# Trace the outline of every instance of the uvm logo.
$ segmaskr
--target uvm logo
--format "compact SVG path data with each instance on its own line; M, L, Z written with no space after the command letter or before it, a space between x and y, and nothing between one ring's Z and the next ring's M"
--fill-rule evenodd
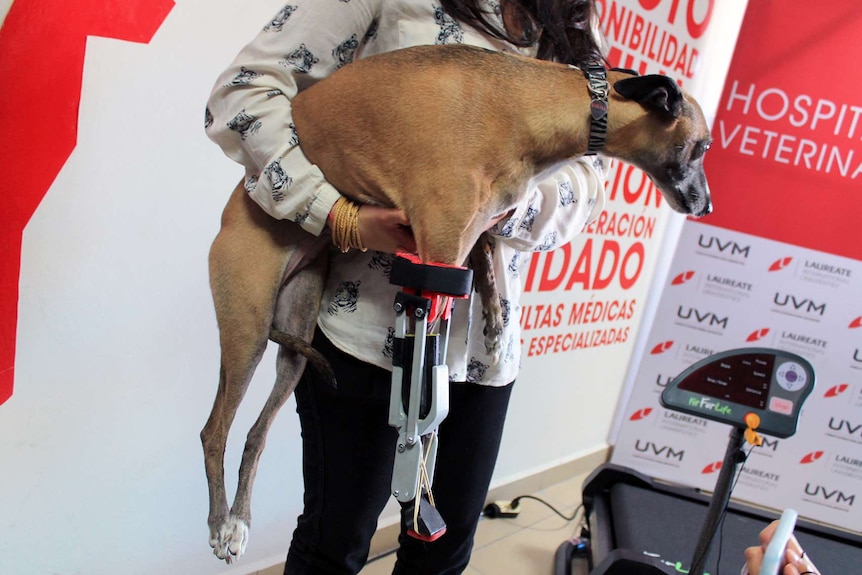
M787 257L777 260L772 263L768 269L769 272L780 271L787 267L792 261L792 257Z
M828 425L829 429L839 433L835 434L828 434L836 437L845 438L862 439L862 423L852 423L843 419L838 420L834 417L831 417Z
M779 439L771 438L762 435L762 443L758 449L758 452L762 452L768 450L775 452L777 452L780 441Z
M678 451L669 446L665 445L659 446L654 442L648 441L643 442L638 438L635 445L635 450L646 455L649 459L668 460L672 460L682 462L684 458L685 450Z
M713 236L705 237L702 233L698 240L698 246L709 252L698 252L706 255L740 263L740 261L748 258L750 254L750 246L743 246L732 240L722 242L720 238Z
M704 311L691 307L685 307L680 305L677 312L677 316L681 321L674 322L678 325L716 334L721 334L728 326L729 317L720 317L716 314L710 311Z
M824 316L826 309L826 303L819 304L808 298L798 297L792 294L784 294L780 292L776 292L773 299L774 304L778 307L774 311L797 317L803 317L807 319L814 315Z
M848 510L855 502L855 494L849 494L837 489L830 489L821 485L817 484L806 483L804 493L810 498L804 498L806 501L835 508Z

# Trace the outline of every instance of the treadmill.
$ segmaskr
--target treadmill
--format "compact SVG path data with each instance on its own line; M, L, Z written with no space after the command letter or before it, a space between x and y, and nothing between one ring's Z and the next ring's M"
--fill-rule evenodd
M583 488L584 521L580 535L561 543L555 554L554 575L706 575L738 575L744 563L744 549L758 543L758 533L772 521L779 518L781 513L730 500L731 485L744 458L742 447L746 441L756 443L761 432L781 438L794 435L802 405L815 386L815 374L810 362L795 354L770 348L742 348L716 354L694 364L674 379L661 394L663 407L728 424L730 428L728 446L714 492L710 495L698 489L660 481L627 467L608 463L597 468L587 479ZM802 547L809 551L823 575L862 575L862 536L799 518L794 532Z

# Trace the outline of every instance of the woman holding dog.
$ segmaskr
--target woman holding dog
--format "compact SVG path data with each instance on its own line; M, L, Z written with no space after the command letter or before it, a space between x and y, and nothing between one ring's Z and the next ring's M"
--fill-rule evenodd
M304 509L292 538L285 574L354 574L364 566L380 512L389 500L396 431L387 424L394 317L392 306L398 288L388 283L388 268L396 250L416 250L406 217L400 210L354 204L342 196L307 159L291 128L291 97L355 59L419 44L461 43L567 63L599 62L602 57L593 3L583 0L294 0L277 14L219 78L207 106L207 133L232 158L246 167L246 191L271 217L294 221L315 236L330 227L340 250L333 250L314 346L331 361L338 383L337 390L308 370L295 392L303 439ZM401 534L395 574L460 574L469 562L474 536L496 460L512 386L520 367L520 265L528 260L524 252L553 249L568 242L599 214L604 202L604 176L601 158L591 156L569 163L534 186L521 206L502 216L492 228L497 289L507 314L501 359L495 366L485 352L481 303L476 299L456 305L449 342L450 412L440 427L434 490L437 506L448 527L445 536L428 544ZM433 128L446 129L444 117Z

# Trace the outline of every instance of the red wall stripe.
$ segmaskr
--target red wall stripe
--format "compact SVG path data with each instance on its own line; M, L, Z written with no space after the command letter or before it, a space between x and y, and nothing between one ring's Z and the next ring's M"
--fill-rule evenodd
M0 78L5 78L0 105L0 180L3 184L3 224L0 228L0 372L0 405L12 395L17 324L18 288L22 235L24 228L76 145L78 117L86 39L92 35L144 43L149 42L175 4L172 0L78 0L73 9L63 0L14 0L0 31Z

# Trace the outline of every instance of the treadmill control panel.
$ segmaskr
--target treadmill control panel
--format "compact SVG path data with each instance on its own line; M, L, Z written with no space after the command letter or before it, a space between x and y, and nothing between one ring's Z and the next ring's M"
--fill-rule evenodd
M793 353L767 348L742 348L719 353L697 362L671 381L661 395L661 404L667 408L739 427L746 427L745 416L752 413L759 417L760 424L756 431L777 437L787 437L795 433L802 404L814 388L815 376L813 368L807 360Z

